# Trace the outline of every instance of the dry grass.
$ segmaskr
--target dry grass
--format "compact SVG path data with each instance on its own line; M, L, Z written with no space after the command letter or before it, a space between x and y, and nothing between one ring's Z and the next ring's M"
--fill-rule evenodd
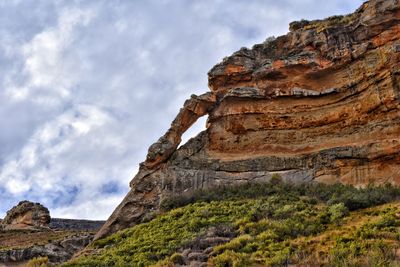
M309 237L300 237L292 241L292 245L298 252L293 259L296 262L301 265L314 264L317 266L332 266L332 251L334 251L338 243L338 239L348 239L349 242L360 243L364 242L372 247L379 243L390 249L388 253L392 252L397 253L400 246L399 237L397 234L389 234L382 230L381 235L377 234L368 238L357 238L357 232L364 228L368 228L368 226L377 224L382 219L382 215L388 210L395 210L400 211L400 202L396 202L376 207L368 208L363 210L352 212L348 217L344 218L340 226L331 225L327 230L318 235ZM354 266L359 266L361 265L370 266L368 262L370 259L368 255L364 257L365 262L361 263L360 262L354 263ZM400 260L396 254L392 256L398 260L399 265L381 265L384 266L400 266ZM372 257L374 252L371 250L370 256ZM354 260L361 261L355 257Z
M23 267L48 267L49 265L49 261L47 257L36 257L36 258L29 260L27 264Z
M355 21L356 17L357 17L356 14L348 14L350 15L339 16L335 16L329 17L323 20L319 20L309 21L303 20L302 23L305 24L301 26L301 29L306 30L315 29L318 33L328 28L346 25L350 24Z
M48 243L52 241L61 240L68 236L76 235L76 234L81 232L73 231L58 231L49 230L43 231L21 230L12 230L10 231L4 231L0 232L0 249L3 250L15 249L24 248L30 247L36 245L43 245Z

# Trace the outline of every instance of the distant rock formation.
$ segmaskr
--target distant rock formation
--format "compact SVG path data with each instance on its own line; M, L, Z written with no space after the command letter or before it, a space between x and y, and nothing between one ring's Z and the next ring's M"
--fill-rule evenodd
M61 263L67 261L77 252L83 249L92 241L94 234L104 223L104 221L95 221L70 219L50 218L49 210L41 204L28 201L21 201L14 207L8 211L4 220L0 220L0 266L24 266L25 262L35 257L48 257L50 264Z
M90 233L77 233L74 235L68 236L62 239L58 240L49 240L48 243L25 247L8 249L3 247L0 251L0 267L3 266L2 263L6 266L24 266L23 263L27 261L36 257L47 257L52 264L65 262L72 258L73 255L84 248L92 241L94 234ZM28 236L31 233L23 233Z
M166 134L150 147L146 160L131 183L131 190L95 237L100 238L140 222L147 212L158 210L161 199L167 196L199 189L231 184L268 181L277 172L285 181L300 182L348 183L361 186L370 183L400 183L400 0L372 0L363 4L355 13L345 16L335 16L324 20L295 22L291 24L289 33L256 45L251 49L243 48L212 68L208 75L211 92L187 100ZM207 129L178 149L182 135L200 116L208 115Z
M54 230L64 230L85 231L96 231L100 229L105 222L106 221L98 221L86 220L72 219L52 218L50 222L49 227Z
M1 223L3 229L7 230L16 229L25 229L44 228L48 228L51 219L48 209L39 203L34 203L26 200L20 202L10 210L8 211L6 216Z

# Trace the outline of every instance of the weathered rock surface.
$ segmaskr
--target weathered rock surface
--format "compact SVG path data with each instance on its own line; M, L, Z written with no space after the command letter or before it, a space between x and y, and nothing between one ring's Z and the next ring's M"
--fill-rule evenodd
M78 235L68 237L61 240L52 241L48 243L43 245L39 245L31 246L25 248L11 249L4 249L0 250L0 263L3 263L5 266L27 261L36 257L47 257L51 263L60 263L64 262L68 260L77 252L83 249L90 243L93 238L94 234L76 234Z
M206 233L200 236L177 251L177 254L180 255L180 261L175 262L175 266L191 266L196 267L205 266L209 266L207 263L209 258L213 256L213 248L218 245L226 243L233 239L236 235L235 231L234 231L229 227L210 227L206 232Z
M39 203L35 203L28 201L22 201L18 203L18 205L13 207L12 209L8 211L6 216L1 223L3 229L7 230L18 229L39 228L48 227L50 222L50 217L49 210L45 207Z
M189 99L172 124L171 128L160 140L150 147L147 158L131 183L131 190L96 236L98 238L138 223L147 212L157 210L163 197L197 189L238 183L259 182L268 180L277 172L284 180L296 182L318 182L333 183L338 182L363 186L369 183L387 183L400 184L400 113L399 109L400 85L400 0L372 0L363 4L354 14L317 21L305 21L292 23L288 34L256 45L251 49L243 48L211 69L208 75L211 92ZM200 117L208 114L207 129L178 149L182 134Z
M49 210L40 204L27 201L21 201L18 205L12 208L1 222L0 233L0 266L24 266L25 262L36 257L48 257L50 263L61 263L70 259L74 254L87 246L93 238L95 233L104 223L104 221L77 220L67 219L50 218Z

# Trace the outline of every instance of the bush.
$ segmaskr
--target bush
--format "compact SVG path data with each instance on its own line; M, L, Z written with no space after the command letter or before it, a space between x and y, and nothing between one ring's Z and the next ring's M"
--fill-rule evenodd
M165 209L173 209L159 214L149 221L119 232L92 244L92 248L99 253L79 258L64 266L173 266L183 260L178 251L194 247L211 229L226 228L230 234L217 236L229 237L230 241L214 247L209 263L215 266L276 266L292 264L296 259L296 255L308 255L297 258L298 262L316 262L329 266L348 266L352 264L359 266L365 266L368 253L372 251L371 243L381 239L387 239L389 243L398 243L400 230L396 220L399 212L396 208L374 209L357 213L368 218L369 223L358 222L357 228L339 226L348 222L345 218L351 210L373 206L398 199L400 193L399 189L392 186L371 186L361 189L343 185L303 184L271 183L252 184L197 191L193 194L163 199ZM323 242L323 250L314 243ZM328 231L336 228L341 228L341 231ZM311 242L315 235L318 241ZM371 262L379 260L376 256ZM319 255L312 254L314 249ZM369 220L372 215L375 220ZM323 238L322 233L328 233ZM327 265L330 260L332 265Z
M270 182L264 183L255 183L243 185L231 186L227 186L214 189L204 190L198 190L189 194L168 197L162 200L161 204L161 208L166 211L193 203L200 202L204 202L208 203L212 201L248 199L254 199L262 197L268 197L272 195L286 195L287 198L291 198L295 201L300 196L309 196L311 202L321 201L330 205L343 203L349 211L370 207L389 202L400 198L400 188L388 184L380 186L375 186L371 185L365 188L356 188L350 185L337 184L329 185L316 183L298 184L283 183L278 175L273 177Z
M385 244L381 242L376 242L373 246L371 250L368 254L367 261L369 266L391 266L391 263L396 262L396 248L392 246Z
M291 253L290 248L286 247L288 248L285 248L276 252L271 258L266 260L265 263L268 266L288 266Z
M253 238L249 235L243 235L239 237L234 239L227 243L215 247L214 250L216 253L220 253L224 251L240 251L248 242L252 241Z
M337 203L339 204L335 204L329 207L330 218L331 222L338 223L339 221L339 220L348 215L349 211L346 206L342 203Z
M389 213L389 214L382 215L384 216L374 225L376 226L378 230L381 230L385 228L395 227L400 226L400 222L398 218L396 218L395 214L393 214Z
M182 265L185 264L184 257L183 258L182 254L178 253L174 253L170 258L170 259L174 264L178 264Z
M47 257L36 257L28 261L28 263L26 263L25 267L48 267L49 265L49 261Z
M344 25L349 24L355 21L355 15L356 17L355 13L343 16L332 16L327 18L323 20L316 20L309 22L302 27L306 30L309 29L316 29L318 33L328 28L335 27L339 25Z
M229 250L228 250L223 253L213 258L212 259L211 261L214 267L238 267L249 266L250 264L248 257L245 253L239 253Z
M277 185L282 183L283 182L282 178L279 174L275 173L274 173L271 178L270 183L274 185Z

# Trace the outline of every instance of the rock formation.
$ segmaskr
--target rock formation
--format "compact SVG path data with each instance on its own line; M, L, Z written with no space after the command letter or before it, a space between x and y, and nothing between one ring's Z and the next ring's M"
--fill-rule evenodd
M0 266L24 266L25 262L35 257L47 257L51 264L64 262L68 260L77 252L83 249L92 241L94 234L104 223L104 221L96 221L54 218L50 218L49 210L41 204L28 201L21 201L14 207L8 211L4 220L0 220Z
M106 221L99 221L85 220L73 219L53 218L52 217L50 222L49 227L54 230L64 230L85 231L96 231L100 229L105 222Z
M49 210L45 207L39 203L35 203L28 201L22 201L18 203L18 205L13 207L12 209L8 211L6 216L2 222L1 221L2 226L5 230L20 229L48 228L50 220Z
M36 257L48 257L50 264L61 263L67 261L77 252L84 248L92 241L94 234L90 233L82 234L84 233L78 233L75 235L68 236L60 240L50 240L47 244L43 244L19 248L5 249L0 250L0 267L4 265L5 266L25 266L23 263L27 261ZM29 232L24 234L29 235Z
M96 239L138 223L148 211L157 210L163 197L197 189L238 183L261 182L269 179L277 172L285 181L302 182L348 183L361 186L370 183L387 183L400 184L400 112L399 108L400 86L400 0L372 0L365 3L353 14L314 21L303 21L291 23L289 33L276 39L270 38L264 43L256 45L251 49L243 48L211 69L208 75L211 92L187 100L166 134L150 147L146 161L141 164L139 172L131 182L131 190L96 236ZM208 114L207 129L178 149L182 134L200 117Z

